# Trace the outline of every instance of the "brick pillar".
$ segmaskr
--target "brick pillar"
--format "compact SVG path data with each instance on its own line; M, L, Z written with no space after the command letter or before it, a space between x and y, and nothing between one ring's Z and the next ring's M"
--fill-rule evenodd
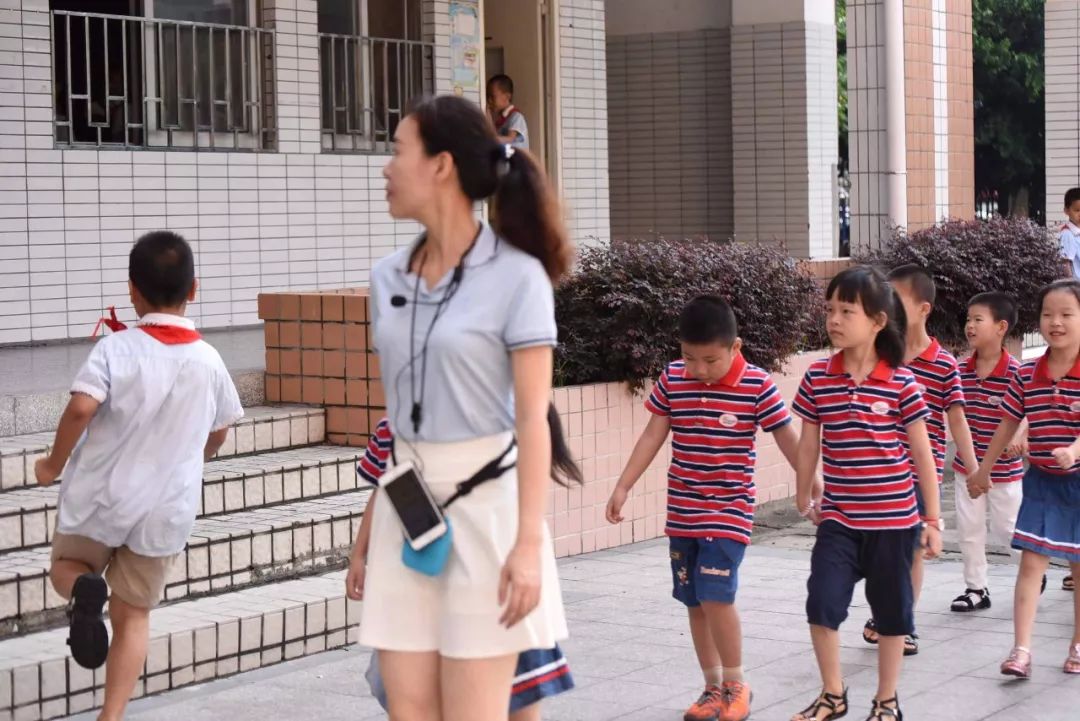
M733 0L731 42L732 133L734 158L735 234L738 239L783 242L794 256L809 258L832 257L836 252L836 178L837 146L835 23L832 4L809 0L785 0L764 6L754 0Z
M1045 139L1046 147L1046 215L1048 227L1057 228L1064 219L1062 213L1064 193L1070 188L1080 186L1080 43L1080 0L1047 0L1045 8L1045 97L1046 119Z
M852 192L852 247L859 249L878 246L889 234L889 227L906 217L906 229L918 230L948 217L971 218L974 213L974 153L971 0L847 0L849 108ZM894 80L886 77L886 47L895 42L903 44L903 78L904 128L890 128L886 112L886 95ZM901 175L907 198L899 216L888 208L889 138L896 132L903 133L903 162L891 164L892 170ZM902 4L903 26L892 29L886 21L886 8L893 3Z

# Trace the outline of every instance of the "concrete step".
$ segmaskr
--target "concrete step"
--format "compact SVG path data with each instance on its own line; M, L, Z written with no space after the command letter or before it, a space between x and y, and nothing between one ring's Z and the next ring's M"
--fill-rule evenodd
M22 347L0 346L0 437L46 431L54 428L68 400L70 383L92 349L93 342L84 341ZM250 327L237 327L203 331L203 338L218 350L245 406L265 404L265 357L264 332L261 325ZM121 309L121 318L130 323L134 314L128 309Z
M245 408L245 417L236 424L215 458L223 458L323 443L326 437L325 409L307 406L283 405L279 406L258 406ZM7 490L35 485L32 468L37 459L48 452L54 438L54 430L20 435L0 437L0 489Z
M135 694L139 697L212 680L357 642L359 604L345 599L343 570L174 604L151 613L151 637L147 661ZM76 665L67 654L67 628L57 629L0 641L0 719L53 719L98 707L103 699L104 668L91 672Z
M362 484L355 471L360 455L356 449L334 446L312 446L308 447L212 461L206 464L199 517L207 517L257 508L277 506L297 500L315 498L358 488ZM30 549L51 543L60 489L54 486L25 488L0 493L0 552Z
M301 574L308 574L341 563L347 558L371 491L363 489L269 508L260 508L197 520L186 549L173 567L167 582L165 599L171 601L189 596L223 592L252 584L263 584ZM0 637L62 622L64 601L54 592L48 579L49 547L14 551L0 556Z

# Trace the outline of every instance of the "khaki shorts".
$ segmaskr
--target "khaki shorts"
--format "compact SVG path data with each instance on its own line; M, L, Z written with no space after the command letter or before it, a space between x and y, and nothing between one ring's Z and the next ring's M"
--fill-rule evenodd
M126 547L111 548L87 537L57 533L53 537L51 556L52 562L63 560L83 563L90 567L94 573L103 574L113 594L132 606L149 609L158 605L162 599L169 570L177 556L163 557L148 557L137 554Z

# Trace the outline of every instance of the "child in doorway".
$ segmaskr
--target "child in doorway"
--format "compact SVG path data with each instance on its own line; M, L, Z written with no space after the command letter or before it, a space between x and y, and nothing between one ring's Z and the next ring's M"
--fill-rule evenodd
M850 710L840 662L839 626L846 619L856 583L865 578L865 593L877 625L879 663L878 686L868 721L899 721L902 717L897 692L905 639L914 629L914 604L911 569L918 542L931 559L941 552L940 507L933 452L926 424L929 412L913 374L904 367L903 308L884 275L869 266L854 266L837 275L828 286L827 332L838 353L813 364L806 373L792 406L803 421L797 464L797 504L800 514L819 523L808 583L807 614L823 685L822 693L807 708L793 716L793 721L829 721L846 715ZM927 504L920 520L912 477L913 467ZM813 479L820 454L822 461L823 489Z
M524 115L513 104L514 85L512 80L508 75L494 75L488 82L487 91L487 102L500 142L527 149L529 145L529 136L527 124Z
M1012 440L1023 418L1028 420L1029 467L1023 478L1023 497L1011 546L1023 552L1014 594L1014 622L1015 644L1000 673L1027 680L1032 672L1032 636L1042 581L1051 557L1069 561L1074 578L1080 571L1080 395L1080 281L1069 279L1056 281L1040 291L1040 330L1049 349L1041 358L1023 364L1012 381L1002 403L1004 414L980 467L971 482L981 488L989 485L993 467ZM1080 593L1074 597L1074 631L1064 666L1064 673L1080 675Z
M551 649L534 649L520 653L511 692L509 721L540 721L540 701L575 688L569 667L560 649L557 645ZM384 417L378 423L357 469L359 476L372 485L377 485L379 477L385 472L393 443L393 436L388 419ZM388 710L386 695L378 665L378 654L372 654L370 664L365 676L368 681L373 695L384 710ZM362 557L366 552L367 540L370 533L371 504L375 502L373 495L362 521L354 551L354 557ZM351 576L347 583L348 596L355 600L362 600L363 580ZM353 562L350 568L359 566Z
M226 438L229 426L243 416L238 394L217 351L201 339L192 322L184 317L186 305L195 299L194 261L189 245L177 234L158 230L140 238L129 255L129 285L132 304L139 319L137 327L99 340L72 384L70 400L61 418L51 453L34 465L38 484L48 486L64 472L51 555L50 580L57 593L69 600L70 648L75 662L88 669L106 664L104 702L99 721L119 721L142 672L147 653L150 609L160 602L171 562L184 549L195 520L201 496L204 462L214 455ZM114 635L111 648L102 612L108 593L106 579L111 590L109 616Z
M965 591L952 601L951 611L968 612L991 608L986 553L988 511L991 536L996 543L1008 547L1012 537L1020 504L1025 428L1021 426L1004 456L993 466L988 487L978 487L969 482L966 470L958 458L954 463L957 524L964 567ZM999 292L988 292L974 296L969 303L965 332L973 354L961 364L961 380L966 401L965 412L972 435L977 458L984 458L994 433L1001 421L1003 396L1021 364L1004 349L1004 340L1017 324L1017 306L1009 295Z
M1080 187L1076 187L1067 191L1064 197L1064 210L1067 220L1060 230L1059 238L1062 256L1066 263L1066 272L1075 278L1080 279Z
M929 335L926 326L936 298L936 287L929 274L917 265L903 265L891 271L888 276L907 318L905 364L915 378L929 411L926 422L935 461L936 476L941 484L947 448L946 422L956 446L959 466L972 472L977 466L971 435L964 411L964 397L958 364L954 356ZM922 554L915 554L912 569L914 604L918 603L923 583L924 567ZM904 653L909 656L919 653L918 636L913 632L904 640ZM864 626L863 638L873 645L879 637L872 617ZM919 513L925 515L926 503L920 487L916 487L916 497ZM933 491L940 502L940 485Z
M693 643L705 680L705 690L683 717L688 721L742 721L749 717L752 694L743 674L741 627L735 603L739 567L751 534L756 492L752 477L755 460L755 435L759 428L771 433L788 461L794 463L798 439L782 397L766 371L748 364L742 355L735 316L728 304L718 297L701 296L688 303L679 320L682 359L666 366L645 405L651 416L607 504L606 517L611 524L623 521L622 510L629 493L672 432L672 460L668 474L667 524L675 599L687 605Z

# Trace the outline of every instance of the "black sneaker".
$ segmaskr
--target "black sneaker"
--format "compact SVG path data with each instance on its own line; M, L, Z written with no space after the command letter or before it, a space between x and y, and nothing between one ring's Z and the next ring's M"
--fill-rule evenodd
M73 587L71 600L68 607L69 635L67 642L70 647L73 659L81 666L88 669L97 669L106 663L109 647L109 637L102 613L108 594L107 586L101 575L89 573L77 578Z
M987 609L991 608L991 601L988 589L976 590L978 589L967 588L964 593L955 598L952 602L951 607L951 611L960 613L964 613Z

